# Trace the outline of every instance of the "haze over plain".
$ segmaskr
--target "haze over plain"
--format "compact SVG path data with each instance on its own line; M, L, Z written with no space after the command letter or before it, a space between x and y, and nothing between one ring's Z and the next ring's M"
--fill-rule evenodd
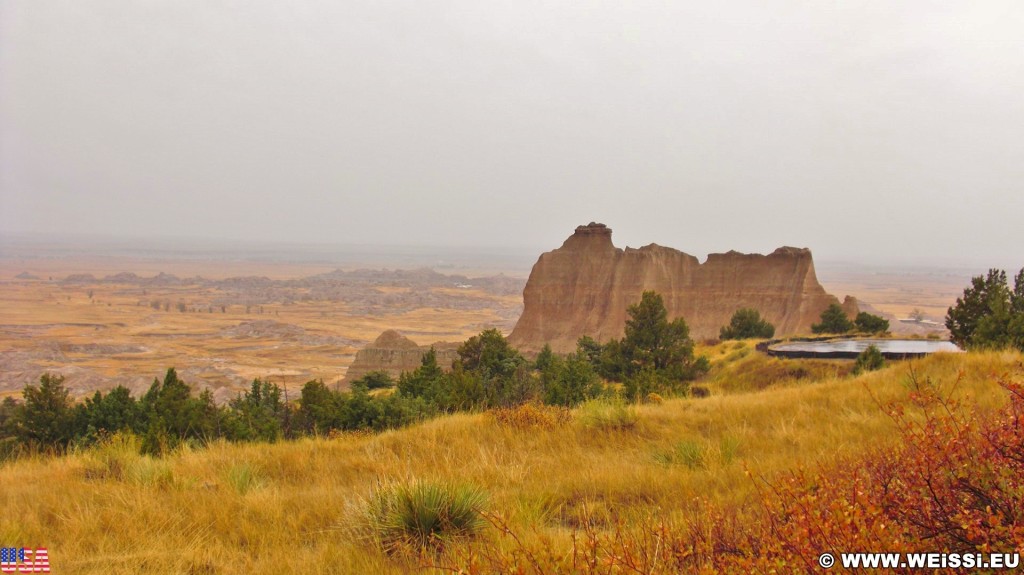
M1014 1L965 2L763 3L731 0L713 3L514 1L276 2L6 0L0 6L0 233L271 242L521 248L530 254L557 246L574 225L597 219L615 228L617 246L661 243L698 255L731 249L766 253L783 244L812 248L817 259L1018 266L1023 243L1024 115L1024 6Z

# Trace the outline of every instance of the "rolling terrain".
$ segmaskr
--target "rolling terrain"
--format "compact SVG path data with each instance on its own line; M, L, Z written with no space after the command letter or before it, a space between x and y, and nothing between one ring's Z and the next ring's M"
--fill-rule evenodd
M713 358L709 399L675 399L633 407L627 418L604 418L601 405L587 404L556 420L502 418L491 412L443 417L401 430L306 439L269 445L215 443L202 448L184 448L161 459L139 455L134 440L113 438L109 443L60 458L36 457L5 463L0 474L0 536L6 541L37 542L48 547L55 573L370 573L447 572L472 565L517 565L534 574L530 558L571 571L565 562L577 542L642 541L644 525L687 525L703 508L745 514L769 485L797 469L827 470L901 442L888 407L902 405L913 414L913 380L931 382L941 393L984 415L1007 404L1007 392L996 383L1000 377L1022 378L1020 353L940 354L926 359L893 363L883 370L852 378L843 362L800 363L766 358L751 351L752 343L731 342L699 350ZM446 546L441 552L389 554L375 543L365 521L368 502L382 486L421 481L469 485L484 494L488 523L474 538Z
M219 263L216 275L197 275L215 271L207 264L183 268L181 263L159 263L179 272L187 268L195 275L180 276L163 271L152 273L154 264L135 262L135 269L149 270L153 276L124 271L99 276L90 271L52 275L52 261L38 267L23 263L18 272L6 267L0 279L0 394L16 394L45 370L62 374L76 396L122 384L139 394L171 365L200 386L212 388L218 401L227 400L256 377L269 378L280 386L293 389L314 378L332 384L341 381L357 350L387 329L396 328L422 345L440 340L461 341L486 328L510 329L521 309L521 280L501 275L472 279L459 275L450 276L427 270L322 270L286 264L263 264L260 275L232 275L257 271L248 264ZM83 269L79 263L65 262L64 270ZM106 264L105 272L128 266Z

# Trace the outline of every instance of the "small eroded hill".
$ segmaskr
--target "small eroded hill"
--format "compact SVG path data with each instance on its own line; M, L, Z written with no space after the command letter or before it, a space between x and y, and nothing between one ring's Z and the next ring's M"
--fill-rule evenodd
M600 341L621 337L625 326L627 306L637 303L644 291L654 290L662 295L670 317L684 316L694 338L717 338L720 327L728 323L733 313L740 308L753 308L776 327L776 334L784 336L809 331L811 324L818 321L822 311L838 299L826 292L816 278L811 252L805 248L782 247L767 255L737 253L711 254L703 264L695 257L674 249L653 244L638 248L616 248L611 241L612 230L603 224L592 223L578 228L559 248L543 254L534 266L524 291L524 311L508 339L522 350L537 350L548 342L556 352L572 351L579 337L588 335ZM851 317L856 315L856 301L848 297L843 306Z
M438 365L447 369L457 356L458 343L439 342L426 346L420 346L407 337L394 330L385 330L375 341L358 351L352 364L348 369L344 382L348 384L374 371L386 371L393 377L397 378L402 372L414 370L420 366L422 357L432 346L436 351Z

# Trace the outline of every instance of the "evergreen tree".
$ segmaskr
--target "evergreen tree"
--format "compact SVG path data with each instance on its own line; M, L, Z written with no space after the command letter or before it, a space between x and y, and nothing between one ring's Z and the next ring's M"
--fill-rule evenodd
M621 340L616 339L612 339L602 346L597 369L599 375L609 381L623 381L625 378L625 361L623 356Z
M299 413L300 427L308 434L324 434L334 429L342 429L343 425L341 421L336 395L325 386L322 380L313 380L306 383L301 392Z
M21 407L13 397L7 396L0 404L0 440L9 437L15 436L16 432L15 425L19 416Z
M844 334L854 329L854 323L849 320L840 305L836 303L832 303L828 307L821 315L821 323L812 325L812 332L816 334Z
M512 376L525 361L518 351L512 347L501 333L496 329L490 329L482 332L463 343L458 349L459 361L465 370L475 372L487 378L495 377L500 378L507 378Z
M231 409L226 416L225 429L226 436L230 439L238 441L263 441L274 442L281 438L283 421L287 412L281 397L281 390L277 385L257 378L252 382L250 390L238 396L229 403Z
M866 349L857 356L853 372L856 375L868 371L876 370L884 367L885 363L884 357L879 348L873 345L869 345Z
M1016 275L1014 289L1010 290L1004 270L990 269L987 275L973 277L971 286L965 289L962 297L957 299L956 304L948 309L945 323L950 332L952 341L962 348L980 348L985 347L998 348L1010 346L1024 351L1024 268Z
M538 355L534 363L534 367L539 371L543 372L551 366L555 359L555 357L550 344L546 343Z
M403 372L400 376L397 385L398 394L410 398L419 397L432 401L439 391L444 373L438 364L435 350L432 346L421 358L421 366L411 372Z
M774 336L775 328L772 324L762 319L759 312L754 309L744 308L736 311L733 315L728 326L723 326L720 330L720 339L726 340L735 339L768 339Z
M68 391L63 384L64 380L63 376L46 373L40 377L40 386L28 385L23 390L24 402L15 420L16 434L22 442L36 445L46 448L66 448L75 436L73 404Z
M678 382L693 378L708 370L707 360L694 361L694 343L689 337L689 328L682 317L669 321L662 297L652 290L642 293L641 301L627 309L628 317L625 328L625 335L620 344L622 374L627 378L645 370L651 370L667 381Z
M602 388L600 381L590 361L585 354L574 353L568 355L564 360L555 356L542 374L543 402L550 405L574 406L582 402L600 395Z
M859 312L854 321L857 331L865 333L883 333L888 331L890 326L889 321L879 316L873 315L866 312Z
M600 360L602 353L602 345L598 342L589 336L583 335L577 342L577 353L588 360L596 371L600 364Z
M353 382L353 386L357 384L365 386L368 390L379 389L385 389L394 387L396 382L387 371L381 370L369 372L361 378Z
M183 381L179 379L174 368L169 368L162 382L156 379L139 404L146 431L143 438L143 447L145 452L153 454L162 454L176 447L185 440L207 440L219 435L220 421L220 411L216 406L209 390L205 390L198 398L191 397L191 388Z
M530 372L527 362L518 351L511 346L498 330L490 329L468 339L458 350L459 358L455 365L462 370L457 374L450 374L446 379L447 405L462 408L482 408L515 405L536 396L537 386Z
M139 404L131 394L130 390L123 386L118 386L105 395L98 391L90 398L86 398L83 407L85 418L86 433L115 433L121 431L139 432L143 431Z

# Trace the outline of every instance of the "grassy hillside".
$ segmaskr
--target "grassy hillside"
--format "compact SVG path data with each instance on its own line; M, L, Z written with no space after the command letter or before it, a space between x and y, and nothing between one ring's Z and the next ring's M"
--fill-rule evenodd
M897 441L895 423L882 406L908 401L911 375L986 412L1007 404L1006 392L996 382L1001 375L1020 374L1022 357L1015 353L943 354L920 360L892 363L885 369L854 378L845 364L771 359L730 342L709 350L715 365L706 382L713 396L626 407L591 402L564 418L510 414L456 415L377 435L347 435L274 444L214 444L202 449L180 451L159 460L140 455L131 438L65 457L19 460L0 467L0 545L47 546L55 573L404 573L430 562L451 564L467 556L465 544L457 543L439 558L386 554L365 535L365 508L380 485L433 481L476 487L486 495L485 511L516 534L519 544L492 526L484 529L475 544L487 544L491 554L544 544L556 549L571 545L574 529L586 523L598 531L630 528L655 518L670 520L688 515L698 499L715 506L739 506L752 497L760 481L800 467L827 468L834 463Z

